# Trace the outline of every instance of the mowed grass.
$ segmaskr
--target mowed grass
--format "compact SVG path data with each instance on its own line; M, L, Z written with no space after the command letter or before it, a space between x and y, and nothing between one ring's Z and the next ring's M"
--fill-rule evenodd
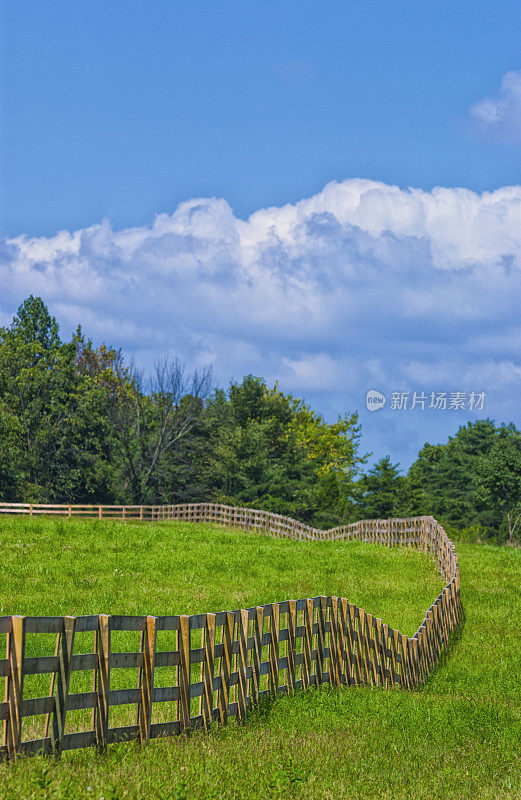
M412 693L359 688L312 691L266 704L251 716L245 729L233 723L210 734L155 741L143 749L133 744L113 746L102 757L90 749L65 755L59 764L39 757L0 767L0 798L153 798L158 800L204 798L426 798L521 798L521 550L474 545L458 545L465 618L451 649L425 687ZM433 565L419 553L355 543L296 543L216 528L183 524L123 525L82 521L1 520L1 538L6 566L1 593L2 613L173 613L218 610L322 593L343 595L410 635L441 587Z

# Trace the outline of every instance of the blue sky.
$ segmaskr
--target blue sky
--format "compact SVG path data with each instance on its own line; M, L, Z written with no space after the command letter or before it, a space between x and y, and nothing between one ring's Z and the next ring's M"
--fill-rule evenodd
M442 441L468 418L490 416L500 421L519 420L521 379L519 304L521 284L521 7L518 3L464 2L267 2L30 2L6 0L1 9L2 65L0 323L6 324L29 291L41 294L68 333L79 320L95 340L110 340L147 365L167 351L195 365L211 361L221 383L252 371L306 397L329 418L357 407L362 415L364 448L408 464L424 441ZM390 396L393 391L487 391L484 412L390 409ZM389 396L386 408L372 415L365 410L365 392L374 387Z

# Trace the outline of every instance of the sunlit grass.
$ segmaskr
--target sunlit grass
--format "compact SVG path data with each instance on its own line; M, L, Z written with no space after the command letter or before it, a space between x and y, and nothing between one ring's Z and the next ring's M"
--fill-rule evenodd
M343 596L410 636L417 629L428 606L443 586L428 556L405 548L389 549L378 545L356 542L300 542L274 538L213 525L180 522L150 523L25 517L0 519L0 545L3 556L3 578L0 593L0 615L13 614L37 615L126 614L185 614L237 609L288 599L312 597L322 594Z
M521 637L518 630L521 611L521 550L458 544L465 618L451 649L425 687L412 693L355 687L339 691L326 689L277 700L252 715L245 729L233 723L210 734L156 741L141 749L133 744L112 746L104 757L91 750L66 754L60 763L38 757L0 768L0 799L149 798L153 800L211 798L303 798L317 800L352 798L463 798L521 798ZM431 562L420 554L359 543L296 543L211 527L179 523L150 525L65 521L28 520L2 521L1 538L7 567L0 597L4 613L172 613L217 610L324 593L342 595L411 635L441 585Z

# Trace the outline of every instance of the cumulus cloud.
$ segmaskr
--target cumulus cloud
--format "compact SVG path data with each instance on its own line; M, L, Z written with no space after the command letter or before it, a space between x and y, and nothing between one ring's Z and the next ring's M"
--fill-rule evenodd
M193 366L211 363L220 382L252 372L308 398L330 414L363 407L366 389L487 391L491 404L486 412L508 420L520 412L521 364L519 345L519 305L521 297L521 186L511 186L480 195L464 189L406 190L374 181L354 179L331 183L314 196L286 206L261 209L245 221L236 217L225 199L203 198L182 202L173 213L158 215L150 225L115 231L107 220L82 230L41 237L18 236L0 243L0 320L5 324L28 293L40 294L68 332L80 321L89 335L121 346L143 364L150 365L154 358L170 352ZM394 440L398 449L422 437L417 425L404 416ZM385 446L384 410L374 424ZM404 424L416 426L414 436L404 434Z
M484 98L472 106L470 110L471 117L481 132L491 139L513 143L521 141L521 71L509 71L503 76L498 94L492 97Z

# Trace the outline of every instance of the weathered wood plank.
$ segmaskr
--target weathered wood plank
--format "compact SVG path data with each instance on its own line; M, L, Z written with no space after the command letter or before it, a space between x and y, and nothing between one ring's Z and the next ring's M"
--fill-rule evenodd
M111 641L110 618L108 615L99 615L99 626L97 639L98 651L98 663L96 679L97 697L97 704L95 718L96 741L99 749L105 750L107 743L109 724L110 696L110 659Z
M326 625L327 603L327 596L320 596L317 610L318 616L317 646L316 648L317 654L315 663L316 665L315 672L318 687L325 682L324 669L325 647Z
M287 674L287 682L290 693L294 693L295 689L296 673L296 631L297 613L295 600L289 600L288 621L287 658L288 663Z
M207 613L206 627L204 633L204 641L205 659L202 666L202 679L204 686L204 692L201 699L200 713L202 716L204 728L208 731L211 727L214 702L214 681L215 659L215 635L216 631L215 618L215 614Z
M178 712L181 733L187 733L190 729L190 648L191 641L190 630L190 617L186 615L180 615L180 628L178 632L178 645L179 655L178 678L179 691Z
M239 623L238 627L239 645L238 670L238 694L237 698L238 704L238 717L241 723L246 722L247 704L247 699L248 695L247 688L248 656L248 630L249 622L247 610L241 610L239 614Z
M255 615L253 619L253 639L252 664L252 675L250 683L250 693L253 705L255 706L259 703L260 687L260 672L262 657L262 647L264 620L264 610L262 606L258 606L255 610Z
M220 665L221 685L219 691L219 719L221 724L226 724L228 715L229 697L230 681L232 658L232 649L233 635L235 623L235 616L233 612L225 612L225 618L222 627L222 655L220 659Z
M270 633L269 656L270 667L269 680L270 688L273 695L276 695L279 684L279 647L280 617L279 604L272 604L269 627Z
M26 618L22 616L12 616L11 631L7 634L6 654L10 664L10 672L6 682L6 700L9 705L9 714L4 726L4 744L7 748L8 755L10 759L16 758L20 751L21 742L22 726L23 677L24 679L23 664L25 649L26 627Z
M341 684L341 668L339 650L339 634L338 630L339 624L338 597L331 597L330 623L331 627L329 636L330 646L330 666L329 671L331 683L339 688Z
M62 743L65 732L65 726L71 669L71 661L74 643L76 619L71 616L64 616L63 621L63 631L60 639L59 662L55 680L56 690L54 700L54 711L51 732L50 730L51 748L56 757L60 755L62 748Z
M304 613L304 627L305 629L303 647L303 654L302 677L304 689L306 689L311 685L312 671L313 632L314 622L314 606L313 599L307 598Z
M137 708L137 722L140 743L143 744L150 739L150 731L152 712L152 704L155 663L156 641L156 618L153 616L147 616L146 621L145 628L142 632L141 639L141 646L143 666L140 668L138 685L139 693Z

